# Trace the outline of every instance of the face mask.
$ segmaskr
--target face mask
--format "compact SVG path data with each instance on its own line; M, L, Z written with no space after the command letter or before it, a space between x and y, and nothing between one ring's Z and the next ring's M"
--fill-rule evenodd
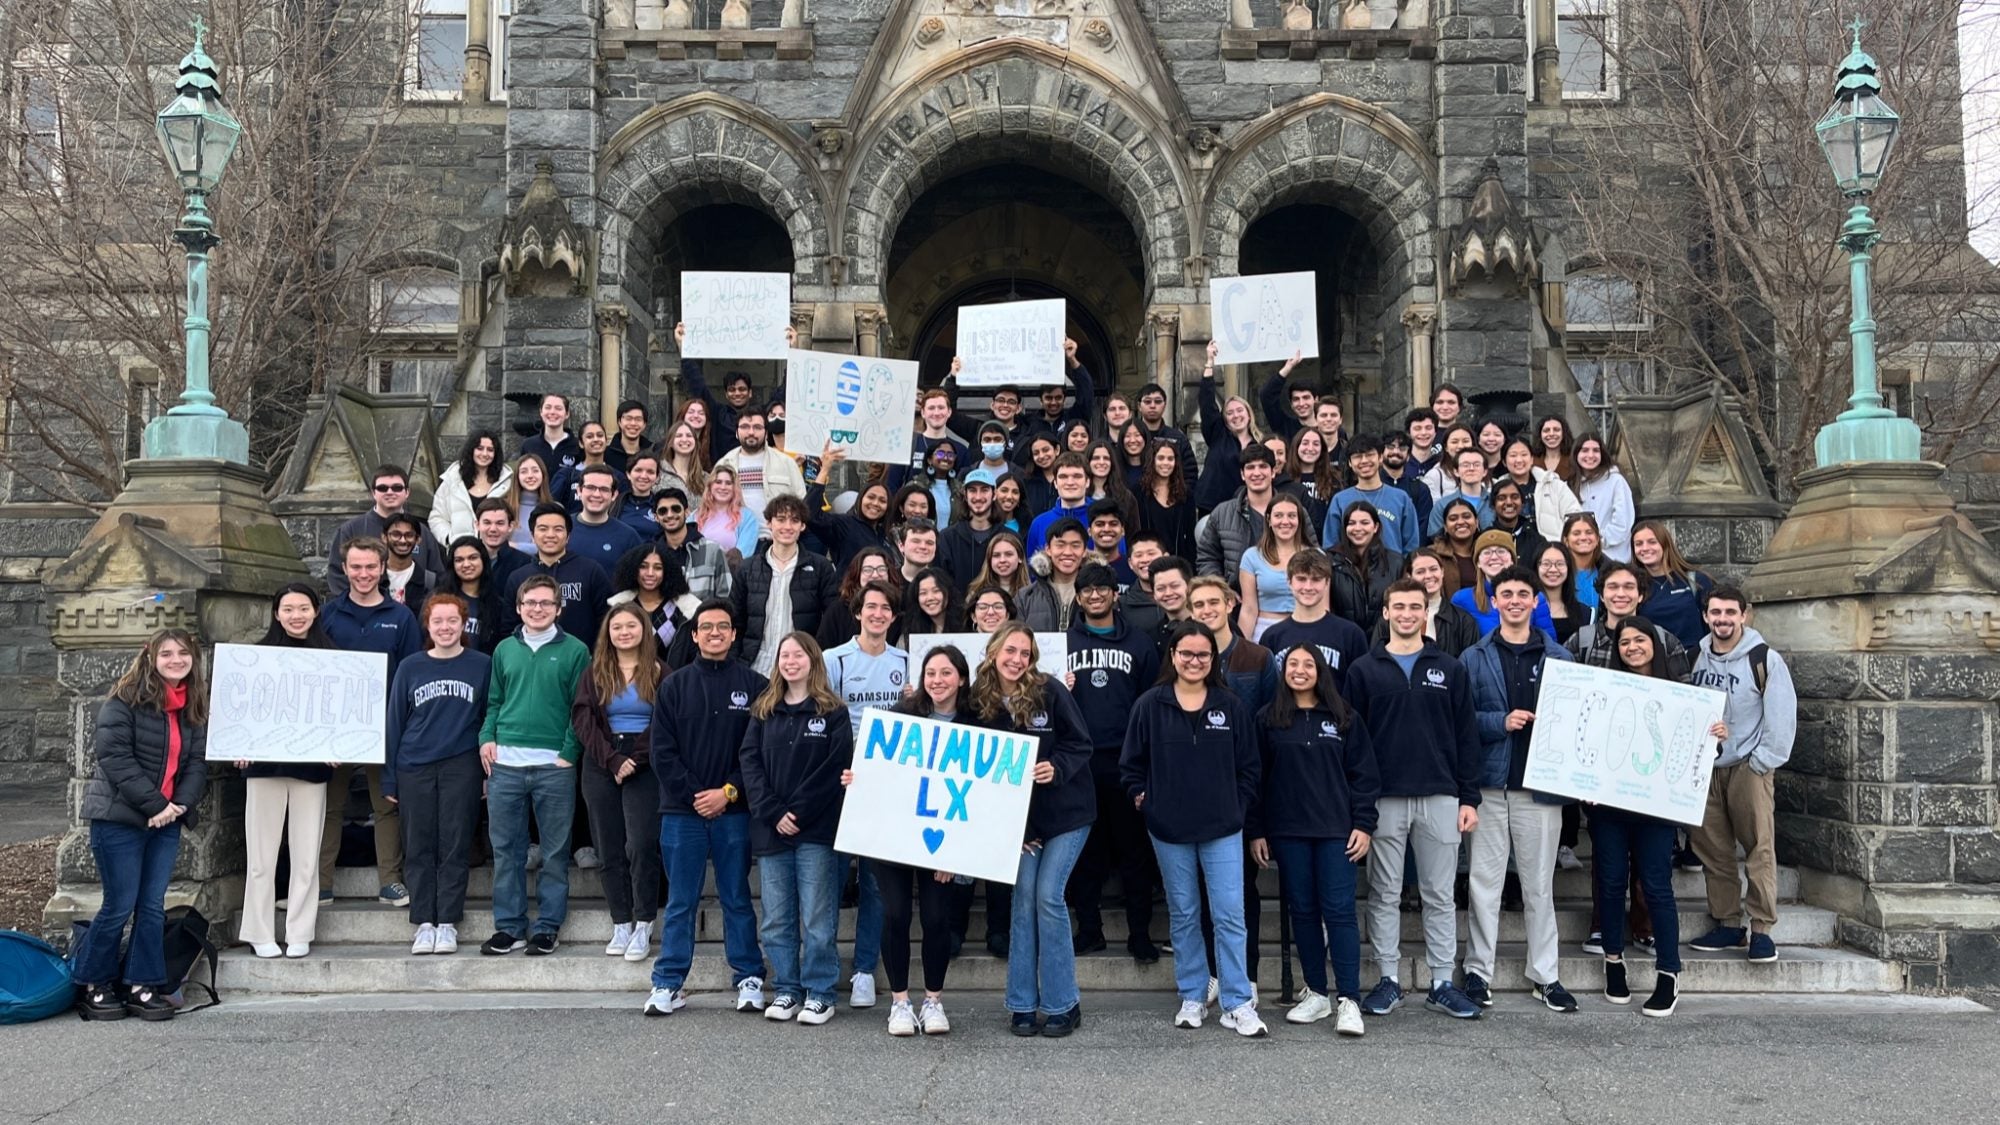
M991 461L1001 460L1005 452L1005 444L998 442L987 442L981 444L981 451L985 459Z

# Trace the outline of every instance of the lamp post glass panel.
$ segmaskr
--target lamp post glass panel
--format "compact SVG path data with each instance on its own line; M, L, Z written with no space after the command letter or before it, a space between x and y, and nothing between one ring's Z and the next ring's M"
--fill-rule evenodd
M207 196L217 188L242 132L241 125L224 106L216 66L203 50L204 25L196 19L194 48L181 60L175 99L156 115L156 129L166 159L185 198L185 210L174 236L186 251L185 388L179 404L147 426L144 447L146 457L208 457L248 463L248 431L214 404L209 368L208 269L210 251L219 243L207 207Z
M1854 40L1836 81L1834 102L1814 128L1839 188L1851 203L1838 243L1849 253L1852 314L1850 324L1852 387L1847 409L1818 433L1815 445L1817 463L1822 467L1849 461L1919 461L1922 441L1916 424L1885 407L1879 387L1870 292L1872 250L1881 237L1867 203L1880 181L1900 126L1900 118L1882 98L1878 63L1860 47L1861 19L1850 24Z

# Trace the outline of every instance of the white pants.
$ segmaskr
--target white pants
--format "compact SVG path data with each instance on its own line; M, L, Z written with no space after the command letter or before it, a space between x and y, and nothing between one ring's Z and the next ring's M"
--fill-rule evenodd
M1528 954L1527 977L1534 985L1557 982L1559 946L1553 896L1554 866L1561 833L1561 805L1539 803L1525 790L1482 789L1479 820L1471 839L1469 881L1469 940L1464 970L1493 982L1502 893L1510 853L1521 885Z
M1370 889L1368 912L1370 946L1382 976L1399 976L1401 930L1400 898L1403 886L1406 848L1414 851L1422 908L1427 960L1432 981L1451 979L1458 947L1454 887L1461 836L1458 830L1459 799L1449 794L1421 797L1384 796L1377 801L1378 823L1368 859ZM1428 987L1430 980L1413 983L1413 987Z
M258 777L245 780L245 807L246 871L239 939L250 944L275 944L275 868L282 834L289 846L290 870L286 924L286 943L309 943L314 939L320 888L318 859L327 801L328 784L280 777Z

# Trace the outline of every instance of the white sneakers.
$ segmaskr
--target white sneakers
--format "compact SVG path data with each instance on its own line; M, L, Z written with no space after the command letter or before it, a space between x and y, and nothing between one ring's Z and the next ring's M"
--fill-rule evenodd
M1269 1031L1258 1015L1254 1003L1247 1002L1223 1014L1220 1019L1221 1026L1235 1030L1242 1037L1265 1037Z
M1557 862L1558 868L1564 870L1576 870L1582 868L1582 862L1570 846L1561 846L1558 851Z
M1306 988L1299 1003L1288 1011L1285 1018L1287 1022L1297 1024L1308 1024L1328 1018L1334 1014L1333 1006L1326 996Z
M257 943L252 946L254 955L263 959L273 959L282 956L283 950L277 943Z
M586 845L575 852L573 858L576 866L582 870L591 870L601 868L603 864L598 852L594 847Z
M944 1035L950 1032L950 1024L939 999L927 996L923 1003L919 1017L919 1022L925 1035Z
M888 1020L888 1031L893 1037L910 1037L917 1034L917 1024L915 1015L908 1000L893 1001Z
M763 1011L766 1007L766 1000L763 989L763 982L760 977L750 976L743 979L739 984L735 1010L739 1012L754 1011Z
M1335 1030L1340 1036L1361 1037L1365 1032L1362 1014L1358 1003L1351 998L1341 997L1336 1005Z
M856 1008L871 1008L877 1003L876 981L871 973L856 972L851 979L850 1006Z
M285 947L284 956L290 959L300 959L310 955L311 947L309 942L292 942Z
M1199 1029L1202 1025L1206 1011L1206 1003L1194 1001L1183 1001L1174 1020L1174 1027L1182 1029Z
M1205 1004L1212 1005L1218 1004L1220 996L1219 981L1217 977L1212 976L1208 978Z
M686 1005L686 992L682 989L653 988L641 1010L647 1016L666 1016Z
M436 927L435 953L442 955L455 954L458 950L458 937L455 925L451 924L441 924Z
M617 923L614 927L614 931L604 951L607 956L623 956L629 945L632 934L633 927L632 923Z
M653 923L642 921L633 923L630 939L624 950L624 959L629 962L638 962L650 960L652 956L650 948L650 934Z
M833 1018L835 1010L832 1004L816 999L808 999L796 1019L800 1024L816 1026L825 1024Z
M800 1003L797 998L787 995L780 995L767 1006L764 1012L765 1019L776 1022L790 1021L799 1011Z
M437 928L429 923L418 925L410 951L412 955L424 955L436 953L437 935Z

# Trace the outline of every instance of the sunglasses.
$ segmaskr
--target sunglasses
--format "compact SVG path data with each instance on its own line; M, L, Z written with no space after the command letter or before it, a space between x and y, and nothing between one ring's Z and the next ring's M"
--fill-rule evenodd
M409 487L405 484L377 484L373 486L373 491L377 493L386 493L390 494L406 492Z

